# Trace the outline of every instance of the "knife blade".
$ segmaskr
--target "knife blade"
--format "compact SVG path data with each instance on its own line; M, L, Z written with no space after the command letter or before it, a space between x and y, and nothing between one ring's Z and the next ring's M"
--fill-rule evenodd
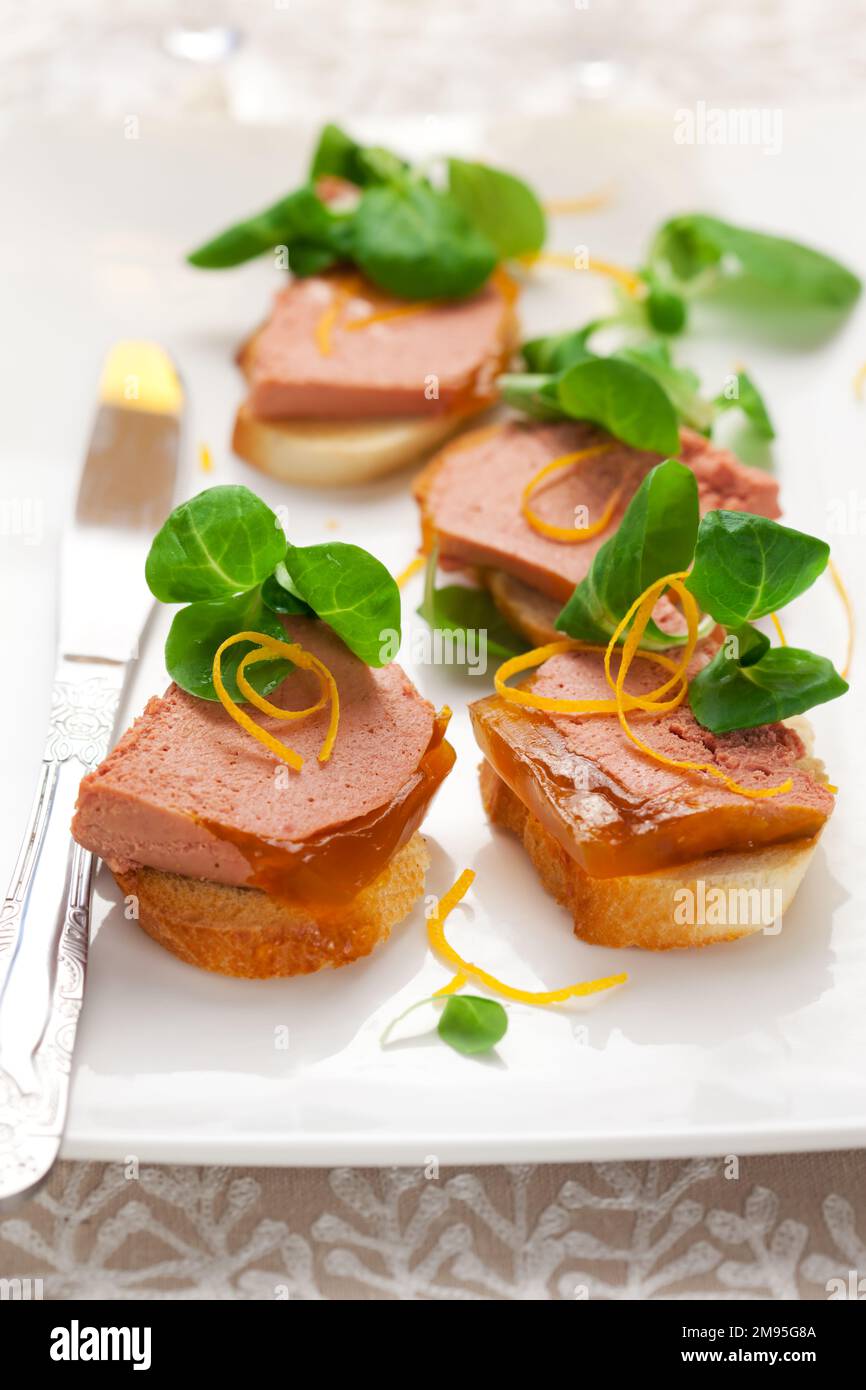
M71 840L69 830L80 779L103 759L112 743L116 716L132 660L153 602L144 579L144 562L153 536L171 509L181 441L183 394L172 360L156 343L128 341L116 344L106 357L89 447L81 477L74 514L61 539L59 637L50 721L37 788L10 887L0 913L0 1201L24 1195L44 1179L57 1157L65 1123L73 1047L84 991L95 858Z

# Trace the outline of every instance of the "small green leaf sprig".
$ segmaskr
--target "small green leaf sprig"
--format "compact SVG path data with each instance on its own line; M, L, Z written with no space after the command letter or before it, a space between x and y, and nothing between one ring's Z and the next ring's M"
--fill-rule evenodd
M730 298L732 311L745 321L783 310L789 323L820 313L837 319L851 308L862 290L859 278L834 258L794 241L747 229L703 213L670 218L653 236L645 265L637 274L646 289L643 297L625 297L618 312L573 331L529 341L522 347L525 371L502 375L499 382L504 400L538 420L580 419L594 421L628 445L664 454L676 453L680 422L708 434L721 412L740 410L758 442L772 440L775 431L758 388L745 372L737 371L728 389L708 401L701 397L697 375L673 361L668 342L687 328L690 305L711 295ZM641 337L601 358L590 348L590 340L600 329L617 328Z
M452 158L446 161L447 179L444 187L436 186L427 173L381 147L362 146L334 124L326 125L322 131L304 184L253 217L235 224L190 253L187 261L202 269L225 269L286 246L289 269L299 277L317 274L341 264L354 264L375 286L407 300L464 298L482 288L501 259L536 253L546 237L546 217L534 192L519 178L484 164ZM330 207L316 192L319 179L338 178L357 188L358 198L348 207Z
M804 649L770 646L769 638L752 624L778 611L809 588L828 565L830 547L822 540L752 513L712 510L699 519L697 484L692 470L669 458L649 471L628 507L617 532L596 552L589 573L577 586L556 620L556 627L573 639L607 644L636 598L665 574L691 569L685 584L709 619L727 628L727 637L712 660L689 681L689 703L697 721L714 733L750 728L788 718L843 695L849 687L827 658ZM643 649L660 650L685 640L661 631L650 622L640 644Z
M246 486L230 485L209 488L176 507L155 537L146 561L145 574L149 589L160 602L186 604L174 617L165 646L166 667L171 678L187 692L205 700L218 700L212 677L214 655L222 642L239 631L255 631L284 641L286 635L278 615L291 614L315 617L330 625L351 651L369 666L383 666L395 655L400 642L401 604L398 586L384 565L362 547L336 542L299 547L288 542L276 514ZM267 696L291 671L291 663L279 659L251 665L247 678L260 695ZM238 642L224 654L222 676L231 699L244 702L236 681L237 664L254 646Z

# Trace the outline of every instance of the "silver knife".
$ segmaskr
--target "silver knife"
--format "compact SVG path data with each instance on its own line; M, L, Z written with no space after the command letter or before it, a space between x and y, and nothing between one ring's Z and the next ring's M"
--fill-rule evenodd
M80 482L74 517L64 532L61 549L59 639L50 721L38 785L10 888L0 913L0 1201L23 1195L42 1181L57 1157L65 1123L73 1048L84 993L95 857L71 841L70 827L80 780L102 760L111 746L119 703L153 601L144 581L144 562L153 536L171 510L178 463L183 396L176 372L168 355L155 343L129 341L116 344L106 358L89 449Z

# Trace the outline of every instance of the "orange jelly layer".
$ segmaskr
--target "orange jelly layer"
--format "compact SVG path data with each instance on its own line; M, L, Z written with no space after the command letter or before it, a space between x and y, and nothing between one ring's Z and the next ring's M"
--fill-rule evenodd
M456 762L454 750L444 737L450 715L444 711L435 717L433 735L415 772L389 804L289 848L272 844L251 833L201 817L199 823L220 839L235 845L253 870L247 884L289 902L319 909L323 913L343 907L385 870L389 862L420 826L435 793Z
M750 800L734 795L720 801L714 788L705 790L707 779L683 773L676 794L641 795L609 775L590 758L583 758L567 748L553 722L543 713L513 705L494 695L469 707L477 743L496 772L587 875L598 878L644 873L689 862L719 851L735 852L814 836L822 827L827 816L809 805Z

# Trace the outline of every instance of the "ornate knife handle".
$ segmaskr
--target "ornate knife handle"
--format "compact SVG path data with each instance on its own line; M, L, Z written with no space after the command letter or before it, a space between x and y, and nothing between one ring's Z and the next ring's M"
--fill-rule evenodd
M81 777L97 765L109 749L127 669L126 663L64 660L60 662L52 692L52 711L40 776L12 881L0 913L0 1200L25 1194L48 1174L59 1151L66 1115L73 1047L83 995L89 938L90 908L95 865L93 856L71 840L69 829Z

